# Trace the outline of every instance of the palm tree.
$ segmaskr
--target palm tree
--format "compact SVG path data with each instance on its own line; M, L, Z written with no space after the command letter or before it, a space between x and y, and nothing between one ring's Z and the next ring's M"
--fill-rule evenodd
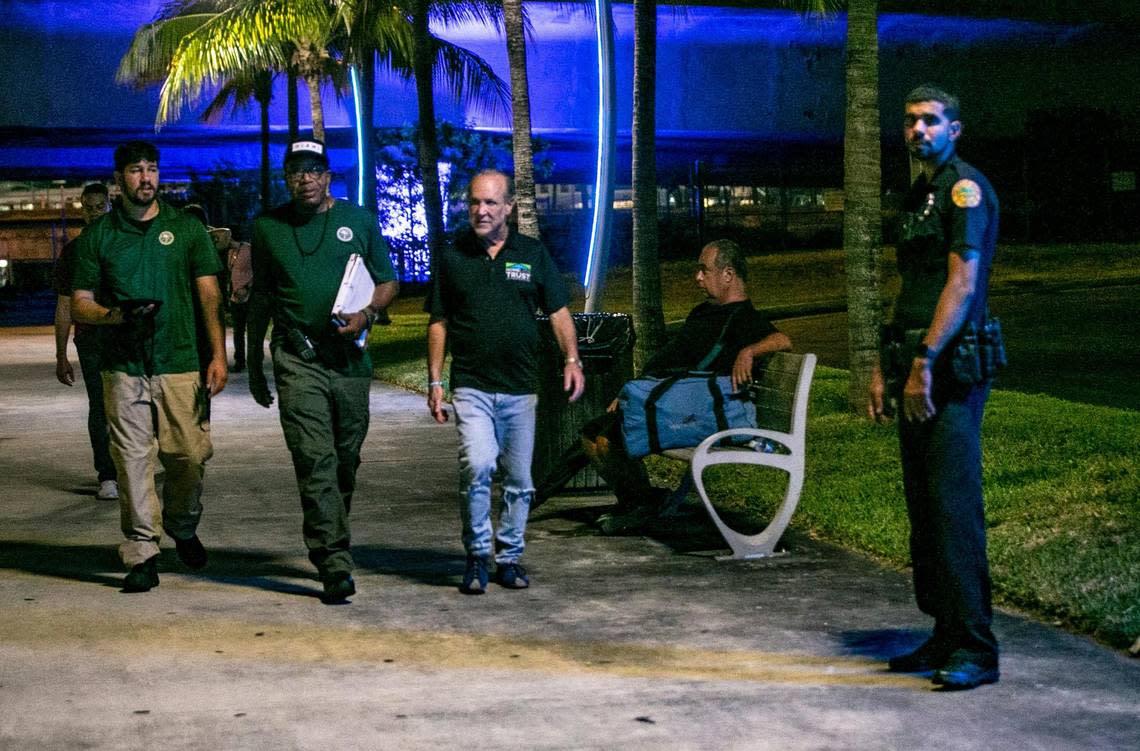
M536 206L531 117L527 70L525 39L525 17L521 0L503 0L503 18L507 46L511 88L512 138L515 192L519 232L538 239L540 235Z
M418 128L418 167L423 193L429 253L433 259L444 243L444 226L443 207L438 170L439 149L434 107L434 90L432 74L432 48L429 24L429 0L413 0L412 11L413 51L413 72L416 89L419 121Z
M415 82L418 108L418 166L423 192L429 251L433 256L444 241L443 205L438 172L439 149L434 106L434 77L437 71L442 73L454 94L485 107L493 118L509 98L505 86L485 61L468 51L445 42L431 35L428 22L435 20L445 25L456 22L475 20L497 26L501 18L502 6L493 0L411 0L406 10L410 20L412 37L410 66L400 70L410 70Z
M206 122L217 122L227 108L239 109L251 100L257 101L259 113L261 154L260 155L260 194L262 207L268 208L270 197L270 129L269 108L272 98L272 74L267 71L257 71L252 73L235 76L225 83L203 113L201 119Z
M323 75L335 76L342 89L345 77L328 53L327 43L332 27L333 11L325 0L178 0L166 6L158 19L138 30L116 76L121 81L145 86L162 79L163 83L156 118L156 128L178 118L184 108L198 102L206 86L220 84L229 79L262 71L291 71L304 80L309 91L314 137L323 138L323 106L319 88Z
M657 0L634 0L634 60L632 150L633 225L632 236L633 326L637 333L634 352L635 371L640 372L642 365L664 344L665 332L658 247L657 180L655 153L655 120Z
M164 80L156 122L160 125L177 117L183 108L197 101L205 86L256 71L287 71L290 84L290 133L293 138L296 128L292 119L295 76L304 79L308 90L314 137L324 139L321 85L327 79L338 94L348 89L347 65L354 64L361 70L364 123L371 126L377 62L405 78L413 77L413 25L404 8L375 0L179 0L169 5L159 20L140 29L120 67L120 79L144 84ZM430 92L434 70L457 98L484 104L494 115L507 101L506 87L485 61L470 52L430 35L425 16L427 72L420 77ZM494 17L489 0L437 0L432 12L444 21ZM374 145L371 133L362 139L366 180L364 195L376 195ZM436 213L442 223L442 203ZM434 126L434 111L429 119Z
M870 372L877 359L878 333L882 313L880 292L879 261L881 242L881 185L877 18L879 0L848 0L846 54L846 120L844 154L844 215L843 232L847 279L849 359L851 376L848 398L852 409L860 410L865 403Z

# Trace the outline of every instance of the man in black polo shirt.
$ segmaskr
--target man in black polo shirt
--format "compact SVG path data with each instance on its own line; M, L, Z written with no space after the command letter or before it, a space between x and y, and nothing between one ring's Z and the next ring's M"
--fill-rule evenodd
M585 380L577 354L577 334L567 306L568 292L543 244L510 229L507 221L515 204L510 178L498 171L490 170L475 175L468 189L470 229L434 260L431 289L424 307L431 314L428 330L429 410L438 424L446 422L442 373L446 344L450 342L452 354L451 389L459 437L459 496L467 563L460 591L479 595L486 590L492 553L496 562L496 581L506 588L519 589L529 586L529 578L518 562L523 552L525 527L534 490L530 472L534 443L538 337L537 308L548 313L559 346L565 358L562 380L572 402L584 391ZM494 550L490 517L492 474L499 465L503 472L503 506Z

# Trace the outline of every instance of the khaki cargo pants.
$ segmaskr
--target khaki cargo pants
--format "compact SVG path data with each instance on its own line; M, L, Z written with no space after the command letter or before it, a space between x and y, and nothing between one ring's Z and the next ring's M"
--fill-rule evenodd
M177 539L189 539L195 535L202 510L200 499L206 462L212 455L207 393L198 372L142 376L131 376L121 372L103 371L105 408L111 441L111 454L117 470L120 489L121 528L126 539L118 549L123 562L129 569L157 554L163 531ZM161 501L155 486L156 458L165 471Z

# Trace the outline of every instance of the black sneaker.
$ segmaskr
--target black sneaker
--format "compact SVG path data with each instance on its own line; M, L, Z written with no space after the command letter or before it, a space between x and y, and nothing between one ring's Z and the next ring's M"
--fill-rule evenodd
M984 684L996 683L1000 676L996 654L961 649L956 651L950 656L945 665L934 671L931 681L945 690L969 690Z
M347 573L336 573L322 579L323 591L321 599L324 604L333 604L343 602L356 593L354 581L351 575Z
M124 579L122 592L135 593L145 592L159 585L159 578L157 572L157 554L143 562L133 567Z
M175 542L177 555L184 565L193 570L198 570L203 568L207 563L208 557L207 552L197 535L195 535L187 540L183 540L175 538Z
M524 568L516 562L501 564L497 567L495 578L497 584L509 589L524 589L529 587L529 579Z
M925 673L941 668L955 651L954 645L944 639L932 637L910 653L890 658L888 662L889 672L908 673Z
M473 556L468 556L465 570L460 588L461 593L475 595L481 595L486 591L489 579L487 563L484 559Z

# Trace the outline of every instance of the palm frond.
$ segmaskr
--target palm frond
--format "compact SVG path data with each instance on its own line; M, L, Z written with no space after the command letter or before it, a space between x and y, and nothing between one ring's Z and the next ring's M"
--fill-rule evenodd
M429 18L435 23L446 26L468 23L479 23L485 26L489 26L497 32L502 28L502 4L493 0L433 0L430 4L428 12Z
M158 20L143 26L136 32L128 49L121 60L116 73L116 82L142 88L158 83L166 77L170 63L184 38L198 30L216 14L203 13Z
M494 119L505 118L510 108L510 86L500 78L483 58L468 50L441 39L435 38L437 50L434 78L448 89L457 99Z
M296 40L305 40L315 49L321 48L330 31L331 10L323 0L245 0L216 15L182 40L171 60L168 74L161 91L156 122L159 126L178 117L183 109L197 103L204 88L220 85L226 78L251 70L285 70L289 63L284 51L286 43Z

